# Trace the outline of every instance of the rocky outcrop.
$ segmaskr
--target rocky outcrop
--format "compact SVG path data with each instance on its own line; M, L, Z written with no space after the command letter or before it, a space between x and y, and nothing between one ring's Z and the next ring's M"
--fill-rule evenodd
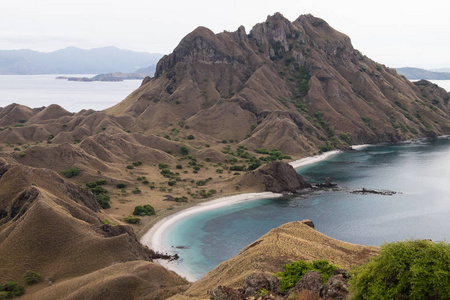
M322 234L311 227L311 221L307 220L300 222L293 222L285 224L278 228L274 229L242 250L234 257L220 264L201 279L194 283L185 293L172 297L171 300L192 299L209 299L208 291L214 291L219 285L234 289L249 299L253 297L267 299L284 299L290 295L278 293L277 280L271 275L283 270L281 266L300 260L310 262L320 259L328 260L331 264L341 266L347 269L354 265L360 264L368 260L372 256L378 253L379 248L352 244L333 239ZM329 292L321 289L320 293L330 294L341 289L330 282ZM342 270L338 270L335 275L341 274L344 279L348 279Z
M287 292L280 291L279 282L275 276L265 273L254 273L249 275L245 278L245 282L242 288L236 289L224 286L219 286L211 292L210 299L217 300L225 300L264 299L276 299L280 300L287 299L323 299L327 300L338 299L340 300L349 298L348 283L349 276L342 269L338 269L336 274L331 276L324 285L322 275L315 271L309 271L303 275L295 286Z
M298 174L292 166L287 163L279 161L274 161L259 169L245 174L240 182L240 184L244 186L251 185L263 185L266 191L278 193L287 192L296 193L303 189L311 187L311 186L302 176Z
M323 285L323 280L319 272L313 271L309 271L305 274L301 278L290 293L294 292L298 293L304 290L308 290L312 292L317 296L321 296L320 295Z

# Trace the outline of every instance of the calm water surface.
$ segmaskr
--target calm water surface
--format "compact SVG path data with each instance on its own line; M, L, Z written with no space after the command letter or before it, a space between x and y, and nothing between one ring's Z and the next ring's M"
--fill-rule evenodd
M77 112L83 109L103 110L118 103L140 86L142 80L127 80L120 82L78 82L63 80L56 80L56 76L85 77L92 77L95 75L89 74L75 75L0 75L0 107L4 107L12 103L22 104L32 108L37 107L47 106L51 104L57 104L69 111L73 112Z
M271 229L290 221L310 219L315 223L316 229L332 237L349 242L367 245L380 245L387 242L409 238L430 238L434 240L444 240L450 238L450 139L441 139L431 143L418 143L412 144L368 147L359 151L338 154L327 160L298 170L307 179L314 182L322 182L326 177L330 177L344 190L336 191L322 192L307 196L257 200L207 212L179 222L167 235L165 243L172 246L169 250L178 253L182 258L179 267L199 279L222 261L226 260L237 254L242 248L259 238ZM392 190L399 193L392 196L351 194L350 190L362 188ZM187 247L177 250L177 246Z

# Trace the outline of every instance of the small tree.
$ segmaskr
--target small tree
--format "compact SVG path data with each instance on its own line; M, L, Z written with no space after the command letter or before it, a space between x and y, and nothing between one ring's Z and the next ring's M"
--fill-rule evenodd
M24 276L24 279L27 285L30 285L35 284L41 281L42 279L41 275L36 272L31 270L27 270Z
M427 240L410 240L391 243L382 245L379 255L367 263L355 269L350 280L350 287L354 295L355 299L450 299L450 244L442 242L434 243Z
M78 168L72 168L65 171L62 171L62 172L65 176L66 178L70 178L79 174L80 173L80 169Z
M147 204L148 205L140 206L136 206L134 210L133 215L137 215L141 216L148 215L154 215L156 214L155 210L152 206Z
M184 146L181 146L180 149L182 155L187 155L189 154L189 150L188 147Z

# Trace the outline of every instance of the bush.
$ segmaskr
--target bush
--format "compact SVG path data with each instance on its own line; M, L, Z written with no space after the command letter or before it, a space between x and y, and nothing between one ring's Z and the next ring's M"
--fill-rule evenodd
M300 260L290 264L284 265L283 268L286 272L279 272L276 274L280 279L280 290L287 292L291 288L295 286L304 274L305 275L308 271L315 271L321 274L324 283L326 283L329 278L334 272L338 267L330 264L327 260L317 260L312 263L308 263Z
M97 202L103 209L107 209L110 208L110 197L106 195L102 194L100 194L95 196Z
M94 182L98 185L106 185L107 183L108 182L104 179L99 179L101 180L97 180Z
M134 194L140 194L141 192L141 190L140 189L136 187L132 192Z
M367 263L354 269L350 283L350 287L356 299L449 299L450 295L450 244L442 242L435 243L425 240L411 240L391 243L382 245L379 255Z
M109 192L108 191L102 187L100 186L96 186L93 188L88 189L95 195L105 194Z
M30 285L35 284L41 281L42 279L41 275L36 272L35 272L31 270L27 270L24 276L24 279L27 285Z
M124 220L126 223L133 224L139 224L141 220L139 219L141 218L130 216L126 217L125 216Z
M147 204L148 205L140 206L136 206L134 210L133 215L140 215L138 216L150 215L148 216L154 215L156 214L155 210L152 206Z
M121 189L125 188L128 186L124 183L117 183L116 186L116 188Z
M133 160L132 165L136 167L142 165L143 164L142 161L137 160L139 161L134 161Z
M65 176L67 178L71 178L77 175L79 175L80 171L80 169L78 168L72 168L65 171L62 171L62 172Z
M180 149L182 155L188 155L189 153L189 149L185 146L181 146Z
M16 297L23 295L25 291L24 287L20 286L15 282L7 282L3 285L0 285L0 299L8 299Z
M86 187L89 189L97 187L97 183L93 181L92 182L88 182L86 183Z
M134 166L132 165L127 165L126 168L132 170L130 169L134 169Z

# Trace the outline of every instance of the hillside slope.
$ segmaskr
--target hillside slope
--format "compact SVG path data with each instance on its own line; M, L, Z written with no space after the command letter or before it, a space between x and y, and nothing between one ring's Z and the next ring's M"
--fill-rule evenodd
M354 265L364 263L369 257L378 253L379 247L356 245L333 239L317 231L310 227L311 221L305 221L288 223L272 230L256 241L243 249L234 257L220 264L201 279L193 284L185 293L175 296L169 299L209 299L208 291L212 291L218 286L225 286L235 288L242 287L245 277L253 273L267 273L272 274L283 271L282 266L298 260L303 260L309 262L320 259L325 259L332 263L347 269Z
M182 40L172 54L163 57L158 64L154 78L148 80L126 99L105 112L118 116L132 116L135 120L132 130L137 130L167 133L170 126L182 120L190 129L216 140L238 140L240 144L252 148L277 148L292 155L314 153L318 148L327 149L348 144L394 142L435 133L440 135L450 131L449 108L449 93L428 82L412 83L395 71L373 61L354 49L348 37L332 28L324 21L309 15L302 15L292 23L278 13L267 18L266 22L255 25L248 34L242 26L235 32L215 34L205 27L199 27Z

